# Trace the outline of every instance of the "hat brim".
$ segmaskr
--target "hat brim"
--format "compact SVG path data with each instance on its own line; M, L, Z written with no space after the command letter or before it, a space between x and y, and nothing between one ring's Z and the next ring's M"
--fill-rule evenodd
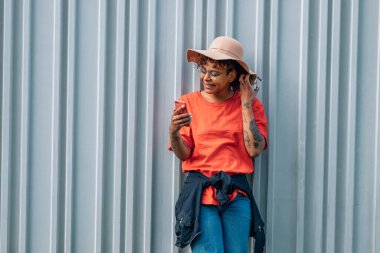
M199 63L200 59L200 54L214 60L234 60L241 65L241 67L249 73L249 74L254 76L254 80L256 77L256 73L249 69L247 65L244 61L237 57L225 51L218 49L198 50L193 49L189 49L188 51L187 49L187 58L188 62L192 62Z

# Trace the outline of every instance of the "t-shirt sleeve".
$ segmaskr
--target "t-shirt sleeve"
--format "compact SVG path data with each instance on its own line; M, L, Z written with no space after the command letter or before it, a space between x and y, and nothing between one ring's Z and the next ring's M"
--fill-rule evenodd
M253 109L255 121L258 128L261 134L264 136L265 140L265 148L263 149L266 149L268 144L268 132L267 119L265 114L264 107L260 100L256 98L253 103Z

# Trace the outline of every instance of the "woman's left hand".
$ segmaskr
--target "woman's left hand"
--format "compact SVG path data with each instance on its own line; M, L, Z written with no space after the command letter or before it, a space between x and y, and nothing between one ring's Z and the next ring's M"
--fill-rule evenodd
M253 88L250 83L249 75L243 75L239 77L240 85L240 89L242 109L243 129L243 133L245 146L248 153L252 158L259 155L265 147L265 139L261 134L259 130L255 121L252 105L255 98L258 90Z
M251 84L249 79L249 75L241 75L239 78L240 83L240 87L241 101L243 105L247 103L248 103L251 105L255 97L256 97L257 91L254 90Z

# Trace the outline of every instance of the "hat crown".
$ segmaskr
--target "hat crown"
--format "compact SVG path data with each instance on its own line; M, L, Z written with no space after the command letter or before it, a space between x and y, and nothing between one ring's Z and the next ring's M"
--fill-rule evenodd
M207 57L213 60L220 61L229 60L233 60L237 62L244 70L254 75L254 72L249 69L248 65L244 62L243 57L244 52L242 46L239 41L235 39L230 37L221 36L214 39L207 50L188 49L187 54L187 60L190 62L200 63L202 55Z
M244 52L240 42L232 38L228 37L221 36L214 39L212 43L210 44L209 49L217 49L225 51L241 59L243 58L243 54Z

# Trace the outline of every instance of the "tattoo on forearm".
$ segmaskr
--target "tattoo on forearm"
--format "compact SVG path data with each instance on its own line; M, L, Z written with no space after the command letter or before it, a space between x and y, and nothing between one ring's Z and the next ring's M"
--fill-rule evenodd
M248 103L244 103L243 106L245 109L250 109L251 108L251 104L247 102Z
M242 114L243 118L243 122L246 123L246 117L244 113Z
M254 147L256 148L260 145L258 144L264 140L264 137L261 135L259 130L256 124L255 120L251 120L250 125L250 129L253 135L254 139Z
M179 136L175 135L173 136L172 137L172 147L173 149L177 149L179 141Z
M181 138L179 136L175 135L173 136L172 137L172 149L174 150L178 150L180 142L181 142ZM187 143L183 140L182 139L182 143L184 147L188 150L191 150Z

